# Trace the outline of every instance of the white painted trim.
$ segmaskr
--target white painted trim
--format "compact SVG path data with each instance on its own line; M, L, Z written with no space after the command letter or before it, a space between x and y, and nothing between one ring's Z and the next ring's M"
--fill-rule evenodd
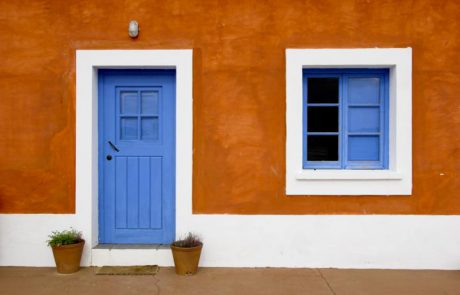
M399 180L403 179L401 173L391 171L383 170L346 170L338 172L331 170L302 170L296 174L296 179L301 180L332 180L336 179L349 180L390 180L392 179Z
M388 49L286 49L286 179L286 194L291 195L410 195L412 190L412 48L392 48ZM389 169L384 171L366 170L357 171L337 170L324 170L302 169L302 80L304 68L390 68L390 86Z

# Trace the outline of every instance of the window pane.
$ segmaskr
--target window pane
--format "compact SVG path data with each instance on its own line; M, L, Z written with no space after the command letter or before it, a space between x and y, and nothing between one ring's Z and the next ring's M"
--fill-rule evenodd
M141 110L142 114L158 114L158 92L145 91L141 93Z
M307 137L307 161L338 161L338 136L325 136L311 135Z
M308 78L308 103L338 103L339 91L339 78Z
M348 78L348 100L349 104L378 104L380 100L379 98L380 82L380 78Z
M338 132L339 121L338 118L338 107L308 107L308 112L307 117L308 121L307 124L308 128L308 132Z
M348 143L348 161L379 161L379 136L349 136Z
M159 120L156 116L156 118L142 118L141 123L142 133L142 139L145 140L157 140L159 137Z
M129 117L123 117L125 118L121 118L121 125L120 123L121 130L121 139L124 140L130 140L137 139L138 125L138 120L137 118Z
M121 111L119 111L123 114L129 113L134 114L138 112L137 107L137 92L128 91L124 91L120 93L121 99Z
M348 127L349 132L380 132L380 111L379 107L350 107L348 114L348 122L349 126Z

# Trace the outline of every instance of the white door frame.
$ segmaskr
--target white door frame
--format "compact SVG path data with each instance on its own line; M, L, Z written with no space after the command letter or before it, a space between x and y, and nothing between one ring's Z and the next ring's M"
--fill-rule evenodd
M83 256L82 265L92 265L92 248L98 244L98 103L98 69L103 68L129 69L136 68L163 69L176 69L176 232L181 233L185 225L178 217L192 215L192 157L193 135L193 99L192 95L193 81L193 52L190 48L185 50L77 50L76 55L76 218L76 227L82 231L87 243Z

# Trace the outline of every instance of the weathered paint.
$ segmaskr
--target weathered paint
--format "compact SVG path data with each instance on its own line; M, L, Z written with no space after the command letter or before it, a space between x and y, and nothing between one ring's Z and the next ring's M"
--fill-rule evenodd
M14 1L0 1L0 91L1 95L0 112L0 213L73 213L75 207L75 49L150 48L194 48L194 142L193 205L195 213L294 214L460 214L459 181L460 162L459 113L460 74L458 67L460 52L460 3L456 1L360 1L356 0L306 1L146 1L81 1L74 3L59 1L29 1L26 6ZM346 196L287 197L284 192L285 180L285 48L350 48L355 47L413 47L413 195L409 197ZM126 31L130 19L138 20L141 31L137 40L131 40Z

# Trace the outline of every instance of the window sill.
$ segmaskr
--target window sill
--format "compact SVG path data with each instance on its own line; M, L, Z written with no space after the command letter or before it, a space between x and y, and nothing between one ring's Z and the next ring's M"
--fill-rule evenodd
M404 176L400 173L395 171L387 170L315 170L303 170L296 173L296 179L308 181L309 180L402 180Z

